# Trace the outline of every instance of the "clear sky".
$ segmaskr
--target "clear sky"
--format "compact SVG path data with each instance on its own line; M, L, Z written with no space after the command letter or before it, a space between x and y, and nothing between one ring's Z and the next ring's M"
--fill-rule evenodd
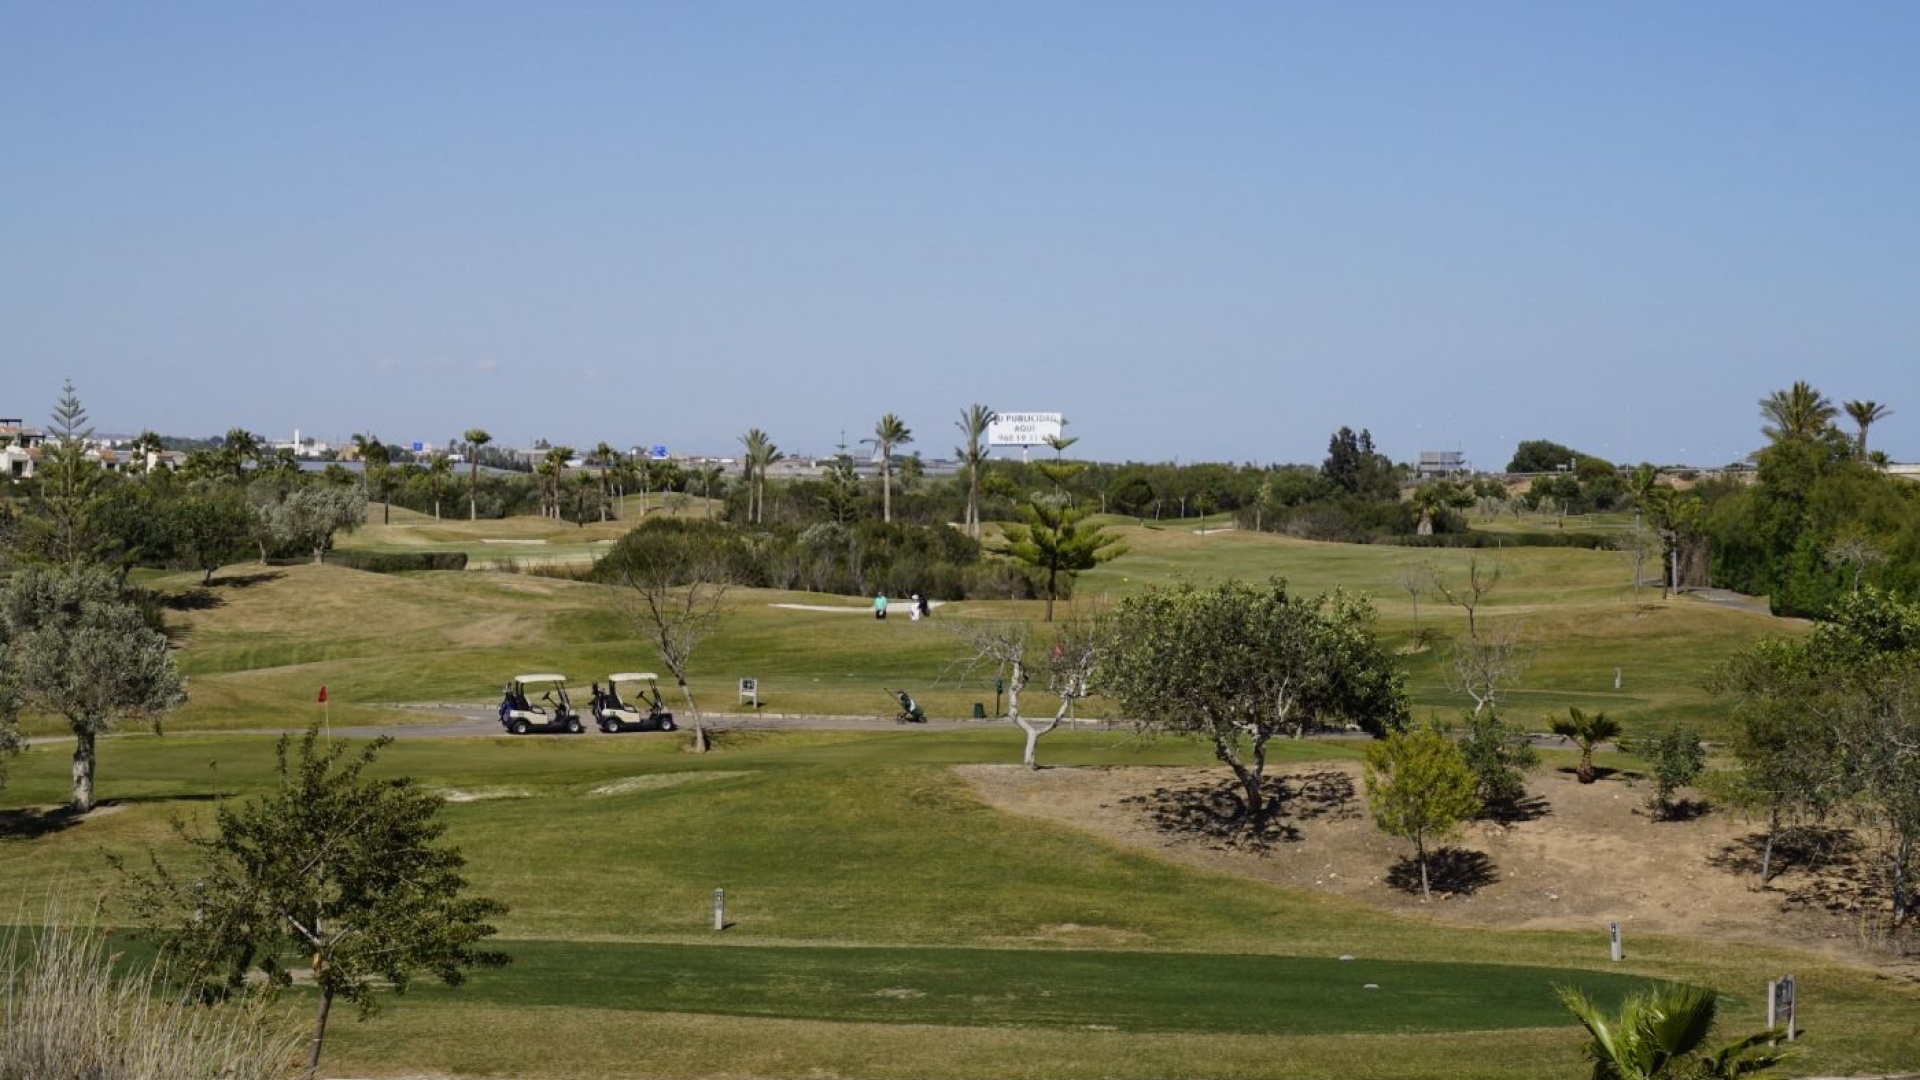
M1396 460L1443 448L1499 468L1522 438L1548 438L1617 460L1725 464L1759 445L1758 398L1803 377L1833 398L1891 405L1872 442L1902 461L1920 457L1920 3L1207 2L548 2L132 3L0 0L0 414L42 423L70 377L101 430L210 436L228 429L442 442L478 425L504 443L665 444L676 452L727 453L756 425L790 453L828 453L897 412L930 457L949 454L964 405L1065 412L1087 458L1319 462L1336 426L1366 427Z

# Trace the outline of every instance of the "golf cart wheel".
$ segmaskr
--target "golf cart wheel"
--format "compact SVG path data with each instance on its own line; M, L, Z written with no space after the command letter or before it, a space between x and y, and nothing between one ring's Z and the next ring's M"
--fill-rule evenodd
M513 722L510 729L513 734L520 735L528 734L530 730L530 726L526 720L522 719L518 719Z
M674 721L671 717L663 717L660 721L660 730L669 732L676 730L676 725Z
M606 720L599 725L604 733L613 734L617 732L618 726L613 720Z
M570 733L576 734L582 733L584 729L580 720L576 717L569 719L566 724L566 730Z

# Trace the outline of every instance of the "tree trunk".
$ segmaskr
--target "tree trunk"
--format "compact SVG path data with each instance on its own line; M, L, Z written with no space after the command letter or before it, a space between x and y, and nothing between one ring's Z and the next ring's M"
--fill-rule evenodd
M1233 752L1230 742L1216 733L1214 739L1216 758L1229 766L1242 786L1250 820L1257 821L1264 815L1265 807L1261 784L1261 777L1258 770L1249 770Z
M1582 747L1582 753L1576 771L1576 777L1579 783L1586 784L1593 784L1597 778L1593 762L1594 745L1589 744Z
M1053 621L1055 595L1058 570L1050 566L1047 587L1047 602L1045 612L1045 621L1049 623Z
M96 735L91 729L75 726L76 744L71 766L72 796L71 807L77 813L88 813L95 805L94 779L96 754Z
M1769 818L1760 870L1760 884L1763 889L1768 885L1771 875L1771 857L1779 824L1780 811L1777 800L1769 809Z
M694 748L697 753L706 754L711 748L710 739L700 712L685 678L675 671L676 681L693 721L693 738Z
M330 987L323 987L316 1013L310 1044L306 1073L307 1080L315 1080L324 1040L327 1023L335 991Z
M1416 836L1416 855L1420 870L1423 899L1431 899L1427 855L1424 848L1423 838Z

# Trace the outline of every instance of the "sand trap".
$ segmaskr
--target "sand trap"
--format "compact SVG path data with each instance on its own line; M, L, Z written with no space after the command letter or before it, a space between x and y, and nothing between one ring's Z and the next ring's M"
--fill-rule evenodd
M587 797L600 797L626 794L638 791L659 789L748 775L741 771L713 771L652 774L622 778L594 788L587 793Z

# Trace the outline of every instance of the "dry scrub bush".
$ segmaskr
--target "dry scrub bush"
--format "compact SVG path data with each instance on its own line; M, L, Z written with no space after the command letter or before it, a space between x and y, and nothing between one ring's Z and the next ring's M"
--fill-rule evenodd
M12 932L0 946L0 1080L276 1080L297 1075L301 1058L299 1032L260 1000L221 1006L198 1006L168 993L156 968L115 971L115 960L98 932L65 926L56 918L48 918L44 929Z

